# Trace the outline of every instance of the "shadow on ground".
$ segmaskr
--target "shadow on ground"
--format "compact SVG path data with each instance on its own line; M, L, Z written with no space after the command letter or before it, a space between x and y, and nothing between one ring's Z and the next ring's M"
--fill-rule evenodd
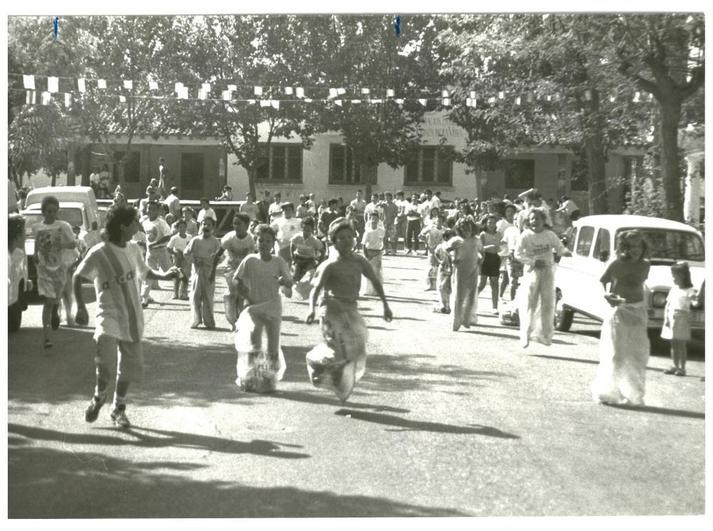
M8 461L9 490L8 495L8 514L10 518L107 518L140 517L178 518L193 517L248 517L259 518L282 517L356 517L379 516L422 517L469 516L453 509L415 505L367 496L341 496L327 491L309 491L288 487L260 488L241 484L239 461L235 467L235 481L199 481L179 474L200 470L203 465L166 461L136 462L89 452L83 453L18 445L13 448ZM56 497L57 489L73 491L73 496ZM48 468L54 472L47 476Z

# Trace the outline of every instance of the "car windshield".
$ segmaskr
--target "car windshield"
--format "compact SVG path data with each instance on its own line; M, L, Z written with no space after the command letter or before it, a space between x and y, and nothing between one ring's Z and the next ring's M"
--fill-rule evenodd
M675 261L679 260L698 261L702 262L705 260L704 249L704 245L701 237L697 234L689 232L661 229L638 228L649 247L649 259L654 260Z
M60 208L60 209L56 218L68 222L73 227L83 225L82 212L80 208ZM37 226L43 222L43 217L40 211L30 213L26 212L22 214L25 219L25 233L26 237L33 237Z

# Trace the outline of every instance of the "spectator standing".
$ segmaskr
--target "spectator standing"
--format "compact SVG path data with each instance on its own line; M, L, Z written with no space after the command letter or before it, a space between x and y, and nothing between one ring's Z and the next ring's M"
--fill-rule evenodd
M201 210L198 212L197 221L199 225L203 223L201 222L207 217L211 218L214 222L214 227L217 222L217 216L214 210L210 207L210 203L208 197L204 197L200 199Z
M282 212L281 196L280 192L274 195L273 202L269 206L268 212L269 214L269 223L272 224L279 218L282 217L283 211Z
M294 205L290 202L282 204L283 215L277 219L271 226L276 235L276 242L279 248L279 255L289 267L291 265L290 242L294 236L302 231L301 219L294 217Z
M165 198L164 203L168 208L169 213L173 215L175 219L179 218L181 214L180 200L178 196L178 190L175 186L170 188L170 194Z
M396 254L398 241L396 226L396 222L399 211L399 207L393 202L393 196L391 192L387 192L385 195L385 200L382 207L385 233L384 248L385 246L385 254Z
M239 212L248 216L251 221L260 218L260 209L259 205L254 202L254 197L249 191L246 195L245 202L239 207Z
M171 266L171 260L166 246L171 237L171 230L165 220L159 217L159 202L153 201L148 204L148 217L142 221L142 226L146 236L146 264L149 269L154 270L168 271ZM152 286L150 282L145 282L142 294L142 307L146 307L154 300L149 296Z

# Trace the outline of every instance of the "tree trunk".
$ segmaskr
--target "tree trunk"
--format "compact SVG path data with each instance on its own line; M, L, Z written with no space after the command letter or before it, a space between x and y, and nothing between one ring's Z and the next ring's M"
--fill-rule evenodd
M249 192L252 196L253 198L257 198L255 184L255 176L256 172L254 168L251 168L247 169L248 176L248 180Z
M589 214L605 214L609 212L608 206L605 169L605 157L602 142L601 133L596 133L586 138L584 144L587 159L589 182Z
M683 221L683 207L681 193L681 177L679 169L678 150L678 129L681 113L681 103L678 98L672 97L661 102L661 166L666 214L669 219Z

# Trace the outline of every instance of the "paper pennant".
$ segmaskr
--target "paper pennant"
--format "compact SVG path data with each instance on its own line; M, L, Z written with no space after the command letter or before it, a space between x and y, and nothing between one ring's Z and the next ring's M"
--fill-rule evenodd
M208 95L206 91L202 88L198 90L198 99L202 100L206 100Z
M248 104L254 104L258 101L254 99L249 99L247 100L246 100Z
M500 91L498 94L498 98L500 99L504 99L505 94L504 91Z
M442 90L442 98L447 98L449 97L449 93L448 90Z
M124 80L123 83L124 88L128 90L132 90L133 86L133 81L131 80Z
M342 106L342 100L338 100L338 99L334 101L335 105Z
M648 99L649 101L653 101L654 97L655 96L651 93L648 94Z
M291 87L285 87L284 92L287 95L292 95L293 93L293 88Z
M270 100L260 100L260 107L270 107Z
M150 80L149 83L149 90L153 91L158 90L158 83L154 80Z
M83 78L79 78L77 81L77 87L79 92L81 93L85 93L86 91L86 80Z
M373 104L379 104L383 102L383 100L381 99L373 99L369 101Z
M395 99L395 102L399 105L403 105L404 101L404 99L398 98L400 99Z
M203 83L202 85L202 89L206 94L210 93L211 89L211 84L209 83Z
M387 89L386 94L387 97L394 97L395 93L396 92L392 89Z
M176 96L180 99L188 99L188 88L183 86L180 86L178 92L177 90L178 96Z
M304 102L309 103L311 103L313 100L309 98L304 98Z
M64 98L65 107L67 108L71 107L72 103L72 95L69 93L65 93Z
M260 96L263 94L263 90L261 86L255 86L254 89L254 95L256 96Z
M527 96L527 101L528 103L532 103L533 99L533 95L532 93L528 93Z
M43 91L41 94L41 104L44 105L49 105L51 99L51 95L50 92Z
M233 84L229 84L227 85L228 91L234 92L237 91L237 85Z
M471 107L472 105L472 99L469 97L467 97L466 100L466 105L467 107Z
M30 90L26 91L26 104L29 105L35 105L36 103L36 92L33 90Z
M34 90L35 88L35 80L34 75L23 75L23 87L26 89Z
M333 88L330 88L329 91L329 98L333 98L337 97L338 94L337 89Z
M119 95L119 102L122 103L126 103L126 97L123 95Z
M640 92L636 91L638 92L635 92L633 100L635 102L639 102L640 100Z
M520 104L521 106L521 97L517 97L515 101L515 105L519 106Z
M609 101L613 103L614 102L616 101L616 97L615 95L611 95L609 98Z
M368 88L362 88L361 90L361 94L366 95L370 94L370 89Z
M59 83L58 77L53 76L49 76L47 79L47 92L52 93L57 93L58 91L58 81Z
M472 99L472 100L476 98L476 92L474 91L470 91L470 99Z
M231 91L229 90L226 90L222 91L222 99L226 101L232 100L231 99Z
M346 89L342 88L338 88L337 91L337 95L339 95L340 96L345 94L346 93Z
M496 102L496 98L494 97L489 97L488 99L488 103L492 103L491 104Z
M178 94L180 94L182 92L183 88L183 84L180 82L176 82L174 88L175 86L174 91Z
M97 82L97 87L100 89L107 89L106 80L102 79L98 79Z
M451 101L450 98L443 98L442 101L442 105L445 106L449 106L451 105Z
M591 101L592 99L592 94L591 90L587 89L588 90L585 90L584 96L586 101Z
M304 98L304 90L302 87L298 87L295 89L295 93L296 97L300 98ZM310 99L309 101L311 101Z
M278 100L271 100L270 102L272 107L277 110L279 110L280 106L280 101Z
M351 102L353 104L360 104L361 102L361 100L359 99L352 99Z

